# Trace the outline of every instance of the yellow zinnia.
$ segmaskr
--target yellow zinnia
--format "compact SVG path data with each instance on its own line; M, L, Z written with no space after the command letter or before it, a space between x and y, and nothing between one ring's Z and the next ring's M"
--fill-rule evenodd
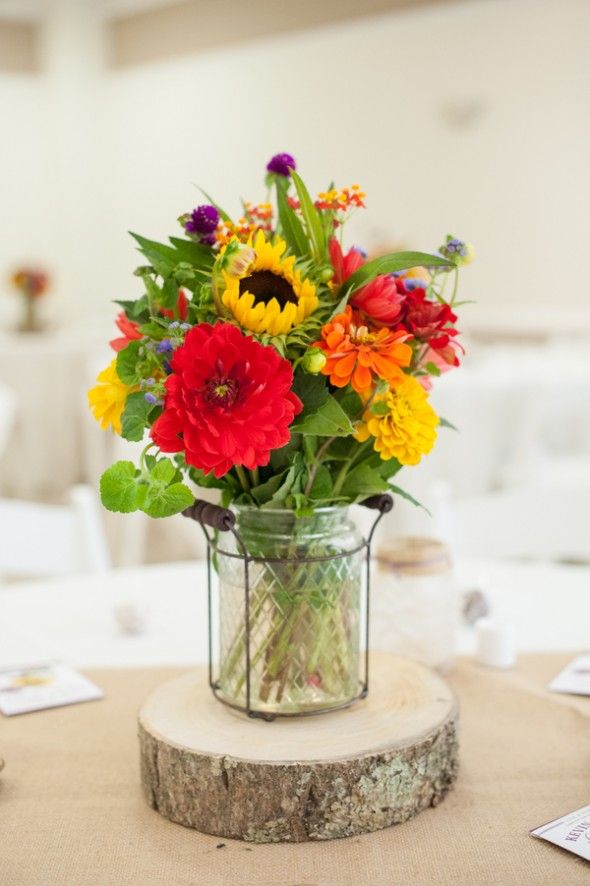
M102 428L107 429L110 425L117 434L121 435L121 417L124 409L128 394L139 389L138 386L131 387L120 381L116 369L116 358L97 377L97 384L88 393L88 401L95 419L99 422Z
M266 332L275 335L285 334L308 317L317 308L318 302L315 285L307 279L302 279L300 273L294 268L295 256L282 258L286 248L286 242L277 236L272 243L267 240L263 231L259 230L253 239L249 239L248 244L253 250L252 261L244 268L235 269L234 273L222 270L221 302L242 327L256 333Z
M376 398L372 405L383 402L387 407L385 414L376 414L371 408L365 413L362 424L357 428L356 439L364 443L370 436L374 437L374 448L383 460L395 458L403 465L416 465L421 459L422 455L429 453L433 446L437 436L436 427L440 421L428 401L426 391L413 376L405 376L404 380L398 385Z

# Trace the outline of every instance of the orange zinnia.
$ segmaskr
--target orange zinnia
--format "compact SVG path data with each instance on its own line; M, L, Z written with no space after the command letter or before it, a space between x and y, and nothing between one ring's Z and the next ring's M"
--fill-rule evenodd
M345 387L349 382L359 395L371 389L375 378L384 379L393 385L403 380L404 376L402 369L410 364L412 353L411 347L404 342L411 336L404 330L395 332L386 328L375 329L366 325L360 314L354 312L349 304L343 312L335 317L322 328L322 340L314 345L324 350L327 360L322 372L330 377L331 384L337 387Z

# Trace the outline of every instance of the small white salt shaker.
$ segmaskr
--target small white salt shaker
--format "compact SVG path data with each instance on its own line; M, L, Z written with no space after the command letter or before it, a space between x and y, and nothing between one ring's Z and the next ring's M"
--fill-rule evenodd
M124 633L132 635L137 635L145 633L148 625L148 608L143 604L135 602L129 602L117 605L114 609L114 614L118 625Z
M491 667L505 669L514 667L516 663L516 647L514 626L511 622L501 621L489 617L479 618L475 625L476 639L476 655L479 663Z

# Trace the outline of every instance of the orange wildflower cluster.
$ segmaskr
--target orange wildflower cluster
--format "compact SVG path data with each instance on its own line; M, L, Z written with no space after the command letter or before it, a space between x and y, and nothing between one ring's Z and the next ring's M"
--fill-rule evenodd
M220 220L215 233L216 242L222 246L228 243L234 236L243 242L247 242L250 236L260 230L272 232L272 219L273 211L271 203L264 203L255 205L245 201L244 206L245 215L239 218L236 222Z
M322 328L322 339L313 346L323 350L327 359L321 373L330 377L331 384L340 388L350 383L355 391L361 395L370 392L377 380L382 379L394 386L404 380L405 376L402 368L410 365L412 354L412 348L404 342L410 337L406 331L394 331L386 327L378 328L367 325L361 314L354 312L351 306L347 305L343 313L336 316Z
M261 229L267 232L271 232L272 228L273 208L271 203L263 203L255 205L249 202L244 202L244 208L247 219L256 224L258 229Z
M320 192L315 203L316 208L322 210L329 210L339 212L345 212L351 208L358 207L365 208L364 200L366 195L357 183L349 187L339 190L333 188L326 192Z

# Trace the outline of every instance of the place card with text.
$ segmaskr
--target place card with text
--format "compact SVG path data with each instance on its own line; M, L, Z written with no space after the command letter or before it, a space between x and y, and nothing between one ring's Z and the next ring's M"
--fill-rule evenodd
M543 825L530 831L531 835L545 840L576 854L586 860L590 861L590 805L589 805Z
M583 695L590 695L590 653L586 653L578 656L571 662L549 683L548 688L550 691L563 693Z
M99 699L103 697L102 690L73 668L59 663L26 667L0 671L0 713L9 716Z

